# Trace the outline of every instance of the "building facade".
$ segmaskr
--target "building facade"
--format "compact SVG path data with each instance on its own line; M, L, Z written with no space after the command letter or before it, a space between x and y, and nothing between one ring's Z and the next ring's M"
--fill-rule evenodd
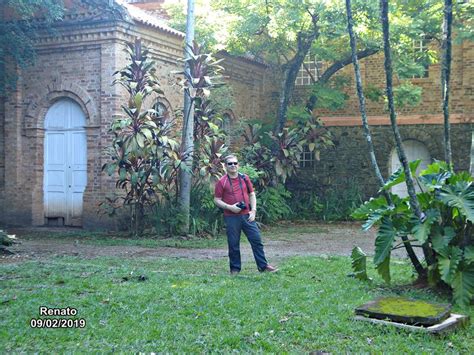
M17 88L6 100L0 102L0 224L17 225L61 225L91 228L113 225L114 221L99 215L99 204L115 190L115 181L101 170L108 158L103 149L111 145L112 137L108 131L111 122L122 113L121 105L128 98L121 87L111 85L114 72L127 64L126 44L140 37L156 62L159 79L166 98L159 103L171 112L182 107L183 95L173 72L181 71L184 34L169 27L158 18L131 4L118 0L116 12L101 12L87 1L65 1L67 8L66 16L54 32L44 33L37 42L37 59L35 65L19 73ZM301 168L289 184L290 188L324 197L331 190L343 191L349 186L357 186L364 198L376 193L378 186L370 165L367 147L361 125L355 88L351 85L346 89L349 98L346 107L335 111L317 110L313 113L320 117L333 134L335 147L322 152L318 162L312 154L305 153ZM429 66L426 76L411 80L424 88L420 106L403 108L397 117L410 159L423 158L425 164L435 159L444 159L440 79L440 64ZM226 114L230 128L243 118L262 118L275 116L279 89L277 76L265 65L246 58L235 58L222 53L227 81L233 92L234 108ZM453 48L451 107L452 138L454 163L457 170L470 170L474 120L474 44L467 41ZM388 176L400 164L394 153L395 146L384 104L368 101L368 112L378 161L384 175ZM383 59L379 54L360 61L364 84L384 88ZM310 80L302 73L298 76L296 96L304 91ZM322 68L321 63L305 64L316 75ZM353 66L346 66L340 73L353 78Z
M66 1L67 10L63 21L55 26L55 31L43 34L37 42L37 59L34 66L20 72L16 89L0 106L0 223L11 225L59 225L92 227L110 225L111 221L98 213L100 203L115 190L115 182L101 169L107 158L104 149L111 144L112 138L108 131L111 122L122 113L121 106L128 99L124 90L118 85L112 86L113 73L127 65L126 43L132 43L139 37L156 62L158 77L166 98L160 102L170 113L182 106L183 92L176 82L176 75L182 68L184 34L169 27L165 23L134 6L120 1L114 12L102 12L85 2ZM267 66L250 60L228 57L224 62L227 81L234 91L235 107L227 116L231 125L237 117L261 117L264 113L268 80Z

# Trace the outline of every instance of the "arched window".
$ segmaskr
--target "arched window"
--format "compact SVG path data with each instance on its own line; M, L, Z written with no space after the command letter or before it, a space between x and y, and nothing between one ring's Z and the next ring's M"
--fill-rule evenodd
M407 140L403 142L403 145L407 159L410 162L416 160L421 159L421 162L417 169L416 174L418 174L428 166L431 162L431 157L429 152L425 145L421 142L414 140ZM394 148L391 153L390 169L390 173L394 172L400 168L401 164L399 160L396 148ZM402 197L408 196L407 188L405 182L397 185L392 188L392 193L396 194ZM421 191L418 186L415 186L417 192Z

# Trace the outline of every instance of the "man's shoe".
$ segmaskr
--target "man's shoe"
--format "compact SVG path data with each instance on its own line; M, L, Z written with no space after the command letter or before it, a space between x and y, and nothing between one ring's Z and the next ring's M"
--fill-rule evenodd
M278 268L276 268L270 265L268 265L262 270L260 271L263 272L269 272L271 273L278 272Z

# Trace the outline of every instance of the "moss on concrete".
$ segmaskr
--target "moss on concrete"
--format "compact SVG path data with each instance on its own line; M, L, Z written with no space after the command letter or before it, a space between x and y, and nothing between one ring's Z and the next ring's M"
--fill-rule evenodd
M382 298L375 302L370 306L367 309L374 312L405 316L408 317L437 317L446 310L446 306L444 305L433 304L428 302L408 299L397 297L385 297L387 298Z

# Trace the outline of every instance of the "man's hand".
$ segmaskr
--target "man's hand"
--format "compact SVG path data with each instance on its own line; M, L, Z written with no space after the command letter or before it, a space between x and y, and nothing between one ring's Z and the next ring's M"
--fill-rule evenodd
M228 208L227 209L234 213L238 213L241 212L241 208L240 208L236 206L239 202L236 203L232 205L228 205Z
M249 215L248 222L253 222L255 220L256 216L256 212L257 211L253 210L249 212Z

